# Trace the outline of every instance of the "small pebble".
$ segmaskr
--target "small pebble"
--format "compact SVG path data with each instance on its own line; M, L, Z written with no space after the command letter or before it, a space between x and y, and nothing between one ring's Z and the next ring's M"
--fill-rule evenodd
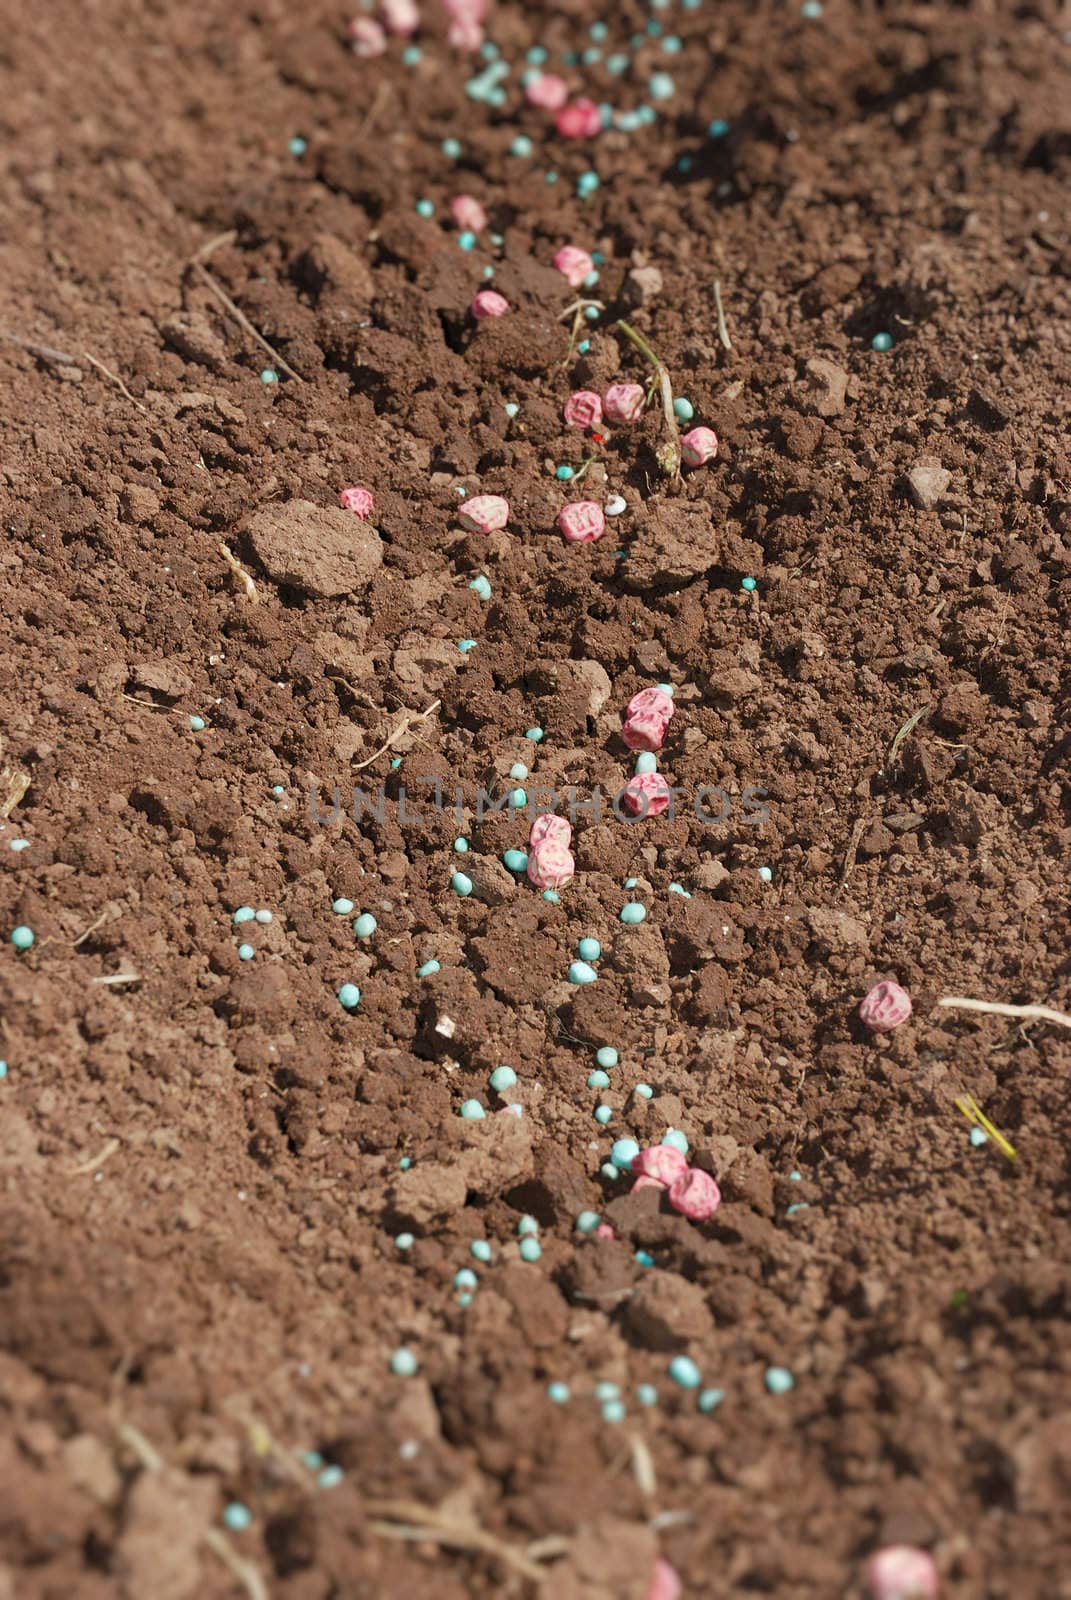
M630 902L623 907L620 913L620 921L627 925L638 925L646 919L647 913L646 908L638 902Z
M243 944L238 947L238 958L243 961L253 960L255 953L254 947L248 944Z
M592 1233L599 1225L601 1220L598 1213L588 1210L580 1213L577 1218L575 1226L577 1231L586 1234Z
M348 1010L354 1010L360 1002L361 992L358 986L352 983L346 983L338 990L337 997L341 1005Z
M343 897L339 897L332 902L332 910L335 914L342 915L349 915L354 909L354 902L347 898ZM240 918L240 913L235 913L235 919L236 923ZM247 920L243 915L240 920ZM242 908L243 911L248 908Z
M890 350L893 345L893 337L887 332L877 332L871 341L871 345L873 350L879 353L884 353Z
M529 1263L533 1263L539 1260L542 1254L542 1248L537 1238L530 1236L522 1238L519 1247L519 1252L522 1260Z
M370 938L375 932L378 926L376 918L371 914L366 912L358 916L353 925L355 935L362 940Z
M486 1110L478 1099L468 1099L461 1105L459 1114L463 1120L483 1120L486 1116Z
M603 1089L609 1087L610 1083L609 1075L604 1071L599 1070L591 1072L586 1081L588 1088L595 1089Z
M474 1240L470 1246L470 1252L474 1258L484 1264L491 1263L493 1253L491 1244L485 1240Z
M431 958L417 969L417 975L423 978L435 974L441 970L441 965L438 960Z
M786 1368L778 1366L771 1366L766 1369L764 1378L765 1386L771 1394L781 1396L792 1390L795 1386L795 1379L791 1372Z
M395 1247L399 1250L404 1252L411 1249L415 1241L413 1233L404 1232L397 1235L394 1240Z
M255 909L250 906L241 906L234 912L232 920L235 925L240 925L255 919Z
M580 986L588 985L597 981L598 974L589 964L583 961L575 961L570 964L568 971L568 979L570 983Z
M337 1464L329 1464L320 1471L317 1476L318 1487L325 1490L329 1490L339 1486L342 1482L344 1477L343 1468Z
M250 1526L253 1520L251 1510L240 1502L232 1502L224 1508L222 1519L226 1527L233 1532L242 1532Z
M410 1377L415 1375L419 1369L419 1363L413 1352L405 1346L400 1346L390 1356L390 1369L393 1374L402 1377Z
M692 1390L699 1389L701 1382L701 1375L699 1367L692 1358L682 1355L678 1355L671 1360L667 1369L669 1377L681 1388Z
M553 1381L547 1385L547 1397L554 1403L559 1405L567 1403L571 1396L571 1391L566 1383L559 1381Z
M470 877L460 872L455 872L451 877L451 887L458 896L463 898L471 895L473 891L473 883Z
M724 1398L724 1390L717 1388L702 1389L697 1398L697 1408L701 1413L709 1414L716 1410Z
M502 1093L515 1086L518 1080L517 1074L513 1068L507 1065L501 1065L492 1072L489 1080L491 1088L497 1093Z
M25 951L31 948L35 941L35 936L32 930L26 925L19 925L13 929L10 937L12 945L19 951Z

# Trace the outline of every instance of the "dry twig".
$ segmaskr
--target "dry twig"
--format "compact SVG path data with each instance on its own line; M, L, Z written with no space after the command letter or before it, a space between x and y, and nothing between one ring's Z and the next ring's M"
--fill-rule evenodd
M549 1574L519 1549L500 1540L477 1525L464 1523L414 1502L400 1501L368 1502L366 1509L378 1519L369 1523L370 1530L381 1537L404 1542L427 1542L438 1543L452 1548L480 1550L497 1557L507 1566L535 1583L543 1583Z
M121 393L141 412L145 415L149 414L147 408L133 396L121 378L87 351L83 351L83 359L118 387Z
M252 577L244 568L230 550L226 543L219 543L219 552L231 571L243 586L247 596L252 604L259 604L260 597Z
M234 241L237 236L233 229L206 242L187 263L188 269L200 274L206 285L233 318L271 358L277 367L298 382L304 382L300 374L295 371L256 328L208 270L205 263L216 250Z
M422 713L405 712L399 723L382 746L362 762L356 764L353 770L359 771L373 763L380 756L392 748L400 739L439 709L441 701L437 699Z
M680 435L674 408L674 397L669 373L661 360L643 337L627 322L620 320L615 325L645 357L653 367L652 384L659 389L664 419L669 441L657 453L658 462L665 475L676 481L680 479L681 454Z
M121 1147L119 1139L113 1138L107 1142L98 1155L67 1171L67 1176L87 1175L96 1171Z
M731 352L732 346L728 330L722 301L720 280L715 279L713 285L717 322L718 337L725 350Z

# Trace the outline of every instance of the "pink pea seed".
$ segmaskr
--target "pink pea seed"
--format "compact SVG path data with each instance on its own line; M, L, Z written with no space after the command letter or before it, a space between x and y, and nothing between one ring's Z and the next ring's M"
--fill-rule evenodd
M673 697L655 686L640 691L632 697L626 708L626 718L630 719L641 713L653 713L667 722L673 716L675 709Z
M569 883L575 874L575 859L565 845L553 838L547 840L529 852L527 875L534 886L540 889L561 889Z
M558 111L555 121L556 130L561 137L576 139L593 137L601 132L602 126L601 116L597 105L587 97L581 97Z
M525 88L525 97L529 104L539 109L556 111L565 104L568 94L568 87L564 80L555 74L542 74L528 82Z
M572 828L568 820L551 813L543 813L534 820L531 827L529 841L530 850L537 849L547 841L553 840L567 848L572 838Z
M470 306L471 313L478 320L491 317L498 317L507 313L510 308L508 301L496 291L484 289L477 292Z
M366 488L359 486L350 486L339 493L339 501L342 508L350 510L361 519L366 519L373 509L374 502L372 493Z
M667 811L672 797L670 787L665 778L658 772L634 776L623 790L621 798L625 807L633 816L658 816Z
M653 1178L664 1188L668 1188L688 1171L686 1158L681 1152L672 1146L658 1145L641 1150L632 1160L632 1171L643 1176Z
M931 1554L916 1547L905 1545L885 1547L873 1556L867 1566L867 1583L873 1600L937 1600L939 1585L937 1570Z
M859 1015L864 1024L873 1032L880 1033L890 1031L908 1019L912 1011L912 1002L908 993L894 981L886 980L878 983L871 989L860 1004Z
M449 204L451 213L459 228L478 233L487 227L487 214L481 203L471 195L459 195L452 198Z
M717 456L718 440L714 431L705 427L698 427L681 437L681 451L684 462L689 466L696 467L703 465Z
M381 8L386 26L390 33L400 36L407 36L416 31L420 21L419 9L414 0L381 0Z
M384 54L387 46L387 39L384 29L375 19L368 17L356 17L348 24L348 32L353 44L354 53L361 58L368 59Z
M660 1557L656 1562L651 1584L645 1600L680 1600L683 1591L681 1581L676 1571L668 1561Z
M640 385L629 383L611 385L604 397L604 411L608 422L619 426L632 424L642 415L645 405L645 391Z
M605 531L605 520L602 507L594 502L581 501L571 503L562 508L558 519L559 527L565 539L571 543L584 543L593 542L602 537Z
M600 396L592 391L581 390L571 394L563 409L564 420L568 425L582 429L597 428L602 420L602 404Z
M486 534L502 529L507 525L510 515L510 506L505 498L495 495L483 495L470 498L459 508L458 517L463 526L470 531Z
M591 255L575 246L567 245L559 249L553 259L553 265L567 280L572 288L580 288L584 279L595 267Z
M629 717L622 728L622 737L628 748L634 751L654 752L662 748L668 721L652 713L641 713Z
M721 1201L720 1190L713 1178L702 1169L689 1168L670 1186L669 1197L671 1205L690 1220L697 1222L705 1221L716 1211Z

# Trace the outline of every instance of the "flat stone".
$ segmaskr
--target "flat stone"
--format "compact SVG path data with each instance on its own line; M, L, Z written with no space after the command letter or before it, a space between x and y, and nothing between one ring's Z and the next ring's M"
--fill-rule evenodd
M951 473L932 458L923 458L906 474L906 482L913 501L919 509L928 510L934 509L945 493L951 480Z

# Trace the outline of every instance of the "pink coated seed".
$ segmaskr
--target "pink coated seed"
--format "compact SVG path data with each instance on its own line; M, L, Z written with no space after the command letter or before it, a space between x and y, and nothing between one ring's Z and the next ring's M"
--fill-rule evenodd
M532 824L529 839L530 850L537 848L550 839L566 847L570 844L572 836L572 828L568 820L553 813L543 813L536 817Z
M713 430L703 427L698 427L681 437L681 451L684 462L689 466L696 467L703 465L716 457L718 448L717 436Z
M939 1581L935 1564L930 1554L916 1547L905 1545L885 1547L873 1556L867 1566L867 1580L872 1600L936 1600L939 1590Z
M632 1160L632 1169L634 1173L655 1179L663 1188L668 1188L688 1171L686 1158L681 1152L672 1146L658 1145L641 1150Z
M668 721L652 713L641 713L628 718L622 729L622 737L627 747L634 751L654 752L662 748Z
M681 1581L676 1571L668 1561L660 1557L656 1561L653 1577L645 1600L680 1600L683 1592Z
M648 817L661 815L668 810L672 795L671 787L660 773L646 773L634 776L623 790L621 796L624 806L632 815Z
M487 214L481 203L471 195L457 195L450 200L450 210L454 220L460 228L479 233L487 227Z
M529 852L527 875L534 886L542 890L549 889L557 890L567 886L575 874L575 860L568 848L556 838L546 840Z
M505 528L510 518L510 507L508 501L503 497L495 495L480 495L468 499L459 507L458 516L462 526L471 531L486 534Z
M563 79L554 74L541 74L526 85L525 97L529 104L539 109L556 111L565 104L568 94L568 87Z
M553 265L567 280L572 288L579 288L588 274L594 270L594 263L591 255L575 246L565 245L558 250L553 259Z
M602 120L597 104L585 97L581 97L558 111L555 121L556 130L561 137L574 139L595 137L602 129Z
M626 720L631 719L638 714L652 713L668 722L674 714L675 708L673 697L660 688L647 688L633 695L626 708Z
M447 39L451 47L469 53L474 53L479 50L484 40L483 28L475 18L468 16L457 16L448 26Z
M890 1031L908 1019L912 1011L912 1002L908 993L894 981L886 980L878 983L867 994L859 1006L859 1015L864 1024L873 1032L880 1033Z
M563 409L564 420L568 425L582 429L597 428L602 420L602 404L600 396L592 391L580 390L571 394Z
M584 543L593 542L602 537L605 531L605 519L602 507L594 502L581 501L567 504L559 514L558 523L564 538L571 543Z
M613 1240L616 1236L614 1229L609 1223L600 1223L594 1231L594 1238Z
M369 17L356 17L348 24L348 32L353 44L354 53L359 57L367 59L383 54L387 47L387 39L384 29L377 21Z
M719 1207L721 1200L720 1188L709 1174L699 1168L689 1168L670 1186L669 1197L671 1205L690 1220L700 1222L707 1220Z
M508 312L510 308L507 300L494 290L480 290L475 296L470 307L471 313L477 320L502 316Z
M418 28L420 20L419 8L414 0L381 0L381 7L386 27L391 34L402 36L410 35Z
M340 492L339 501L342 508L349 510L362 519L366 519L373 509L374 502L372 493L366 488L358 486L351 486Z
M607 421L615 425L628 425L634 423L642 414L645 404L645 391L640 385L629 383L612 385L606 392L604 399L604 410Z

